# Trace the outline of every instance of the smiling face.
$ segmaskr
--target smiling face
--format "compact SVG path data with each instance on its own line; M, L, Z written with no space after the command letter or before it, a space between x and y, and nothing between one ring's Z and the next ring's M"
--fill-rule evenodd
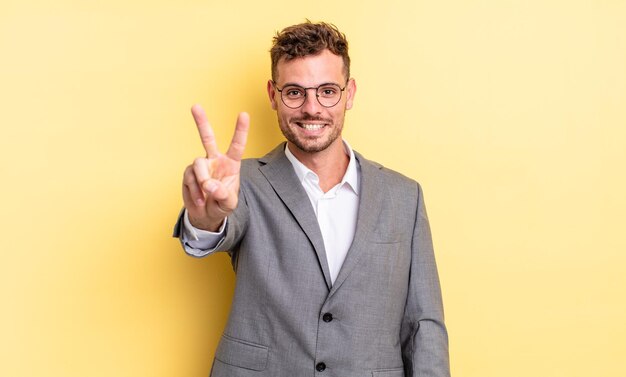
M290 149L294 154L313 154L328 150L342 150L341 135L346 110L351 109L356 88L355 82L351 78L346 85L343 59L327 50L323 50L320 54L296 58L288 61L282 58L277 65L276 86L269 80L267 89L272 108L277 111L278 121L281 131L288 141ZM334 107L324 107L318 102L314 90L308 90L304 104L300 108L293 109L286 106L281 99L281 94L277 91L275 86L281 89L287 85L296 85L306 88L315 87L329 83L333 83L345 88L340 101Z

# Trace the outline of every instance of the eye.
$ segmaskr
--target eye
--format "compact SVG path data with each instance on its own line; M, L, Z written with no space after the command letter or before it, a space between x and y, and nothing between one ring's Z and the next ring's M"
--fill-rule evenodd
M333 85L329 86L324 86L319 88L318 92L320 96L325 97L333 97L337 95L339 93L340 89Z
M302 88L296 87L287 87L283 89L283 91L288 98L299 98L304 96L304 91Z

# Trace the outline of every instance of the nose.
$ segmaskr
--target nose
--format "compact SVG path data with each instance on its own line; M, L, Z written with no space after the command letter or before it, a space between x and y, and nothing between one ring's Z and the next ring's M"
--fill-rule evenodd
M315 88L310 88L306 90L307 92L304 103L300 108L302 112L310 115L317 114L321 113L321 109L322 107L317 98L317 93Z

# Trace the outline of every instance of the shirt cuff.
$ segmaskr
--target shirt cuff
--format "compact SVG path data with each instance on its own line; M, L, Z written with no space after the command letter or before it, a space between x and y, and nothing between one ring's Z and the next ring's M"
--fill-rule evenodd
M187 210L185 210L183 218L183 226L182 239L185 244L193 249L209 251L215 248L224 237L227 220L226 218L217 232L212 232L196 228L190 223Z

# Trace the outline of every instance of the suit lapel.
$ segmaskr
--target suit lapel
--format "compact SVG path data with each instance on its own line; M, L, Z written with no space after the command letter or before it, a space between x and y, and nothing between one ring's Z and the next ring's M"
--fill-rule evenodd
M355 235L351 246L348 251L346 258L332 287L329 297L340 287L357 264L363 255L364 251L370 249L368 238L374 231L382 208L383 196L384 190L380 190L385 186L379 171L381 166L367 160L355 151L355 155L359 163L360 171L360 184L359 205Z
M307 236L314 248L328 288L330 290L331 284L330 273L325 250L323 240L319 226L309 199L304 189L298 179L289 160L287 158L284 153L285 144L283 143L258 161L264 164L259 169L266 178L277 194L292 214L299 225Z

